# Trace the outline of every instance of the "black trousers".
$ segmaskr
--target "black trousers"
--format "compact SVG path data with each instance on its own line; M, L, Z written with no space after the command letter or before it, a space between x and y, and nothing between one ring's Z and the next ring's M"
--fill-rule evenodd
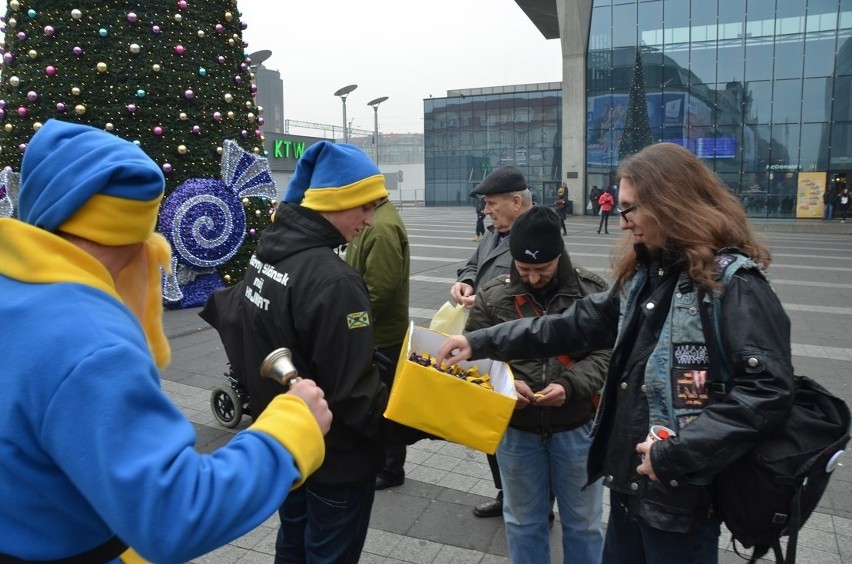
M405 445L385 445L384 449L385 453L385 461L382 470L379 471L379 476L384 479L390 481L405 477L404 464L407 454L407 450ZM393 370L391 374L395 373L396 366L398 362L399 355L402 347L402 343L398 343L400 344L377 348L377 351L393 361ZM392 382L385 382L389 389L392 385Z

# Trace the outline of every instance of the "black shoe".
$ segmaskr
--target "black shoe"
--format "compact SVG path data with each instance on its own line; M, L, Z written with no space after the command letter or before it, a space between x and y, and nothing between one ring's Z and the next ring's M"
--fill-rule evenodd
M400 477L393 479L385 479L384 477L378 476L376 480L375 490L381 490L402 485L403 485L404 481L404 477Z
M473 513L476 517L483 518L488 518L502 516L503 498L502 490L493 501L491 500L475 506L473 509Z

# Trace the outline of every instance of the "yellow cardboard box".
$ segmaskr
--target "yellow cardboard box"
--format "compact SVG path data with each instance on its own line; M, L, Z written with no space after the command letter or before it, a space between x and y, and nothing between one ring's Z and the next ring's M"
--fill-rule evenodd
M493 454L505 432L516 403L514 379L508 364L486 359L460 362L460 367L467 369L476 364L480 374L490 374L493 391L407 359L411 353L435 355L448 336L436 331L414 326L413 322L409 327L396 370L394 383L384 416L394 421L489 454Z

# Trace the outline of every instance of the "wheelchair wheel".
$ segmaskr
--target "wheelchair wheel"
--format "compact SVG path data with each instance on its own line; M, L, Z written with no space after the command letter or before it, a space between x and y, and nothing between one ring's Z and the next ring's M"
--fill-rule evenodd
M234 390L230 388L218 387L211 392L211 397L210 402L212 411L218 423L224 427L229 428L234 428L239 424L242 417L243 411L242 404Z

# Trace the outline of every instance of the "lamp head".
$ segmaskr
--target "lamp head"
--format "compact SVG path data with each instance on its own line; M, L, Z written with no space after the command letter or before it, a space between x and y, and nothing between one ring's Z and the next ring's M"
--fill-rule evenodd
M375 99L367 103L368 106L373 106L371 107L377 108L378 105L385 101L389 99L389 97L388 96L384 96Z
M346 86L339 89L334 93L335 96L339 96L345 101L346 96L350 93L357 88L357 84L353 84Z

